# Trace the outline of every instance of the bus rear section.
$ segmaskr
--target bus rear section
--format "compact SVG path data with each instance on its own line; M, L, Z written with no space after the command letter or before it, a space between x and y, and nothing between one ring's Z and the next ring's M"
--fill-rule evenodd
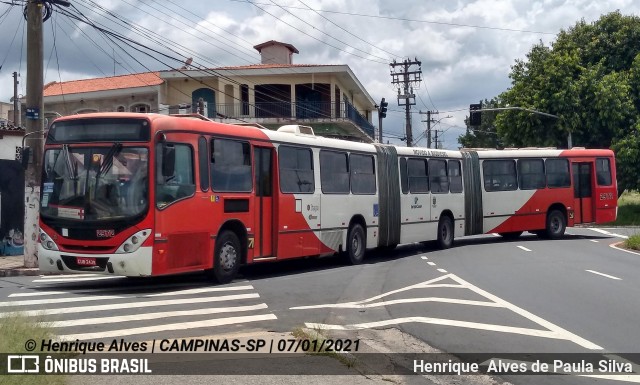
M615 162L613 152L609 150L596 150L576 149L566 150L544 149L524 149L520 150L464 151L468 188L467 193L467 235L486 233L497 233L506 238L516 238L525 230L550 239L563 237L566 227L586 223L606 223L616 220L617 194L615 180ZM475 189L476 197L468 194L471 189Z

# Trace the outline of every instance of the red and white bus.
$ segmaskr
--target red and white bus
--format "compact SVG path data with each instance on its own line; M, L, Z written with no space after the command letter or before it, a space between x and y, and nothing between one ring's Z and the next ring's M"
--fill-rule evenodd
M435 240L441 248L451 247L454 237L495 232L511 237L528 230L554 239L563 235L565 227L584 222L609 222L616 217L615 163L611 150L575 150L449 151L359 143L315 136L311 127L288 125L274 131L247 126L231 125L186 117L129 113L97 113L60 118L52 124L46 140L43 167L38 264L43 272L89 272L127 276L153 276L205 270L222 283L232 280L241 265L300 257L331 255L342 251L349 263L361 263L368 248L392 248L401 243Z

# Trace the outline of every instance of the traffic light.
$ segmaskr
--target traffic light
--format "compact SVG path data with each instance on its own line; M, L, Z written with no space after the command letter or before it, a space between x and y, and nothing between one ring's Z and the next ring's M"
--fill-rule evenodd
M480 126L481 124L481 112L482 104L470 104L469 111L470 109L469 125L472 126Z
M386 117L388 102L385 101L385 98L382 98L379 111L380 118L384 118Z

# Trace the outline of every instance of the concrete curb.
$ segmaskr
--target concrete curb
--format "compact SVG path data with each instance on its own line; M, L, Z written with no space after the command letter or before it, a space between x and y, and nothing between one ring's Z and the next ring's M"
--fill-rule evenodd
M0 277L4 277L25 276L37 276L46 274L42 272L37 268L29 268L19 267L21 268L16 268L0 269Z

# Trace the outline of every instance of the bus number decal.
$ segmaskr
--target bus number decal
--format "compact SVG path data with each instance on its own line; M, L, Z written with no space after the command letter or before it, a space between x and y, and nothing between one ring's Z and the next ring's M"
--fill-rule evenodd
M600 196L600 200L612 200L613 198L613 193L609 192L611 193L601 193Z

